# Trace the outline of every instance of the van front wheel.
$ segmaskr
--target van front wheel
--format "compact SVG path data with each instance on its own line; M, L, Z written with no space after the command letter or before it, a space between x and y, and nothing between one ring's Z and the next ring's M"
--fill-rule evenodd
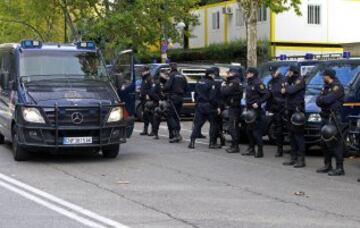
M15 161L25 161L29 160L29 155L27 151L25 151L23 147L19 145L18 144L18 137L16 128L14 125L13 129L12 138L12 146L13 156Z
M118 144L119 145L108 146L110 147L105 147L102 149L102 153L104 158L115 158L117 157L119 153L120 145Z

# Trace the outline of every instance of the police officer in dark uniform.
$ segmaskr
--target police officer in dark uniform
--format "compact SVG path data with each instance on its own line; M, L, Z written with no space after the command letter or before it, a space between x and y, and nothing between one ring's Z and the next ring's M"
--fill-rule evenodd
M170 73L169 78L165 84L163 90L167 95L171 107L169 111L169 115L167 119L168 128L172 133L173 137L168 141L171 143L176 143L181 142L182 138L180 134L181 129L180 120L180 115L183 104L183 97L186 92L187 86L187 80L183 75L178 72L176 63L170 63Z
M254 122L247 125L247 132L249 139L249 147L247 152L242 155L253 155L257 158L263 157L263 141L262 139L263 135L263 131L264 125L263 127L264 120L263 114L262 104L266 102L270 96L269 92L266 88L262 81L258 76L258 72L256 68L250 68L247 69L246 76L247 80L246 93L246 106L247 110L252 110L256 115ZM255 151L255 145L257 145L257 151Z
M162 117L166 116L166 111L167 113L166 107L164 110L164 106L163 103L165 103L165 97L162 91L163 88L167 78L168 78L168 74L167 70L162 69L160 72L158 77L154 78L154 81L151 89L149 94L151 99L154 103L155 109L154 107L154 112L152 126L154 134L154 139L159 139L159 135L158 134L161 121Z
M239 142L239 119L241 110L240 109L240 103L243 94L243 90L241 82L239 77L239 73L237 69L231 67L228 72L225 80L222 84L220 90L222 99L223 98L224 105L227 109L228 107L229 115L230 127L229 132L232 138L232 142L231 147L225 150L229 153L240 153Z
M200 79L195 88L195 97L196 105L195 116L193 121L194 125L190 140L189 148L194 149L195 147L195 140L200 133L202 125L208 120L210 123L210 140L209 149L217 149L222 147L216 144L217 134L216 136L217 131L216 115L220 115L220 110L218 107L218 100L216 96L219 94L217 90L220 89L216 85L214 81L215 73L213 69L207 69L204 77Z
M272 113L272 119L274 126L274 132L276 140L277 147L277 151L275 157L283 157L284 129L284 124L285 124L283 120L285 108L285 95L281 93L282 86L285 82L285 78L278 70L278 66L271 66L269 70L270 70L272 79L268 83L268 89L270 93L270 97L267 102L266 107L266 112Z
M143 117L144 127L143 132L140 133L140 135L146 135L153 136L153 132L151 131L150 135L148 132L148 128L152 121L153 104L150 98L149 94L152 87L152 82L153 84L151 73L150 75L150 70L148 66L144 66L142 72L142 81L140 89L140 99L143 112Z
M305 84L304 80L300 73L299 67L295 65L289 66L288 74L286 78L286 82L282 85L281 93L285 95L285 116L287 121L287 125L289 132L291 148L291 157L289 161L282 164L288 166L293 166L296 168L300 168L305 167L305 149L304 130L304 126L305 118L303 113L305 108L304 106ZM304 122L300 123L296 120L303 119L300 117L304 117Z
M343 164L344 159L343 156L344 144L342 136L340 132L341 130L341 116L340 112L343 105L344 99L344 88L336 76L336 71L330 68L324 71L323 74L324 86L321 92L316 101L317 105L321 108L321 116L323 125L322 132L327 130L326 127L333 126L333 129L334 135L334 139L328 138L323 137L322 148L323 146L324 160L325 166L317 170L318 173L328 173L329 176L338 176L345 175ZM336 160L336 169L332 169L332 156L334 156Z
M217 88L218 94L216 97L217 97L217 102L221 112L224 110L224 106L223 101L221 98L221 94L220 90L221 86L224 81L224 80L220 75L220 69L217 67L212 67L212 71L213 70L215 75L214 80L215 84ZM225 138L223 134L223 120L221 115L216 115L216 120L217 128L216 126L217 133L216 131L217 138L221 139L220 140L220 144L221 146L225 146L226 142L225 143Z

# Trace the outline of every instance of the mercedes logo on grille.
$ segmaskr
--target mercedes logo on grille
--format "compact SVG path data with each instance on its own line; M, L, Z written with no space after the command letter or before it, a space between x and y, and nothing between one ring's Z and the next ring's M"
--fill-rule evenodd
M83 123L83 115L79 112L74 112L73 114L72 112L71 118L73 123L78 125Z

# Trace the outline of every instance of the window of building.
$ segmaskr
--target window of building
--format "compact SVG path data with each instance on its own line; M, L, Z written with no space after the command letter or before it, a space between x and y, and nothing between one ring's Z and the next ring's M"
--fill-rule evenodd
M319 5L308 5L308 24L314 24L318 25L321 24L321 6Z
M220 12L218 11L212 14L212 26L213 30L217 30L220 29Z
M267 10L266 6L261 6L258 11L258 15L257 20L259 22L266 21L267 19Z
M239 27L243 26L245 25L245 21L244 16L242 9L237 9L236 12L236 26Z

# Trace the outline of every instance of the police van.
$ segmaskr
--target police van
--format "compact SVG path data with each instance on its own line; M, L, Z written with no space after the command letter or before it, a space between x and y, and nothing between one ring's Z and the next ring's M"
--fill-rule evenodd
M349 116L355 116L360 114L360 101L360 59L349 59L342 59L323 61L313 72L307 81L305 97L305 109L307 120L305 127L305 140L308 147L318 144L321 140L320 135L321 122L320 109L316 104L316 99L320 92L323 86L322 72L326 68L331 68L336 71L336 75L344 87L345 91L345 101L341 111L342 123L341 122L343 136L348 146L349 142Z
M133 122L129 115L129 111L134 111L134 105L122 103L120 97L125 95L129 97L133 88L126 88L127 79L131 80L133 73L133 65L131 51L123 53L118 58L113 72L114 78L110 77L100 52L93 42L79 42L72 44L58 44L44 43L32 40L25 40L18 44L0 44L0 144L7 140L12 142L13 155L16 161L23 161L29 159L30 152L49 152L53 153L72 150L101 151L105 158L115 158L119 152L119 145L126 142L133 129Z

